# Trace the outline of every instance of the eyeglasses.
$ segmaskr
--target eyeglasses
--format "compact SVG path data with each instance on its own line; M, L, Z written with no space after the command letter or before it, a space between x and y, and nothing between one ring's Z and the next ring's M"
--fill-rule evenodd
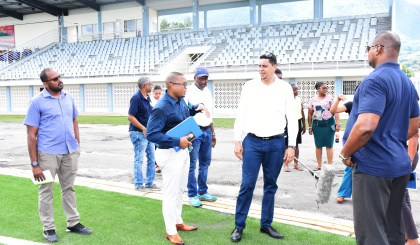
M373 48L378 46L382 47L386 47L383 45L375 45L369 46L370 45L366 46L366 52L369 52L371 48Z
M46 81L52 81L57 82L60 78L61 80L61 75L60 75L56 77L48 80Z
M179 83L171 82L171 84L181 85L185 88L189 85L186 83Z
M201 77L197 77L198 80L204 81L208 80L208 76L203 76Z

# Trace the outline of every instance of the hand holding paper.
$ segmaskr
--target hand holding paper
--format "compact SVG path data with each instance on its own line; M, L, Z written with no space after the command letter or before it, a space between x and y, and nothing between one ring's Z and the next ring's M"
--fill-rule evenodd
M196 111L200 111L201 110L204 112L208 119L209 117L210 119L210 114L208 110L203 104L199 104L199 105L196 110Z
M43 171L41 170L41 173L43 177L42 181L41 178L35 179L35 176L32 176L31 179L34 184L37 185L43 184L50 183L54 182L54 178L53 178L51 173L50 170ZM40 167L38 168L41 169Z
M34 167L32 167L33 175L34 179L37 181L44 181L46 178L40 166L38 165Z

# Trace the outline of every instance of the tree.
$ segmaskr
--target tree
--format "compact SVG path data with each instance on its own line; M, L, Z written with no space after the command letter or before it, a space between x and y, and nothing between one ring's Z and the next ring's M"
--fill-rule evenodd
M160 24L160 31L167 31L169 30L171 25L170 26L170 22L169 24L168 22L165 18L163 19L162 20Z
M408 77L412 77L414 76L414 72L409 69L406 65L402 64L402 69L406 74Z
M187 28L192 27L193 24L192 21L191 17L188 16L184 18L184 26Z

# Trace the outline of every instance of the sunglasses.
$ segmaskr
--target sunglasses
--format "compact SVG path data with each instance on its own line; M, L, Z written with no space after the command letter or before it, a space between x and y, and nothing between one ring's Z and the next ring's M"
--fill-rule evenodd
M46 81L51 81L58 82L59 79L61 79L61 75L60 75L56 77L48 80Z
M384 45L375 45L369 46L370 45L366 46L366 52L369 52L371 48L378 47L376 46L384 47Z
M273 53L269 52L266 51L263 55L260 56L263 57L270 58L275 57Z
M189 85L186 83L179 83L171 82L171 84L181 85L185 88Z

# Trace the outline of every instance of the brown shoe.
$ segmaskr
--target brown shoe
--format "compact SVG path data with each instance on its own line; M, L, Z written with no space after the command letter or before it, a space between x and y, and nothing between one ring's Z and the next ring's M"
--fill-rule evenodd
M180 224L177 224L176 227L178 230L187 231L192 231L197 230L197 227L191 226L189 226L184 223Z
M171 243L176 244L184 245L184 243L182 239L180 238L179 234L171 235L166 234L166 237Z

